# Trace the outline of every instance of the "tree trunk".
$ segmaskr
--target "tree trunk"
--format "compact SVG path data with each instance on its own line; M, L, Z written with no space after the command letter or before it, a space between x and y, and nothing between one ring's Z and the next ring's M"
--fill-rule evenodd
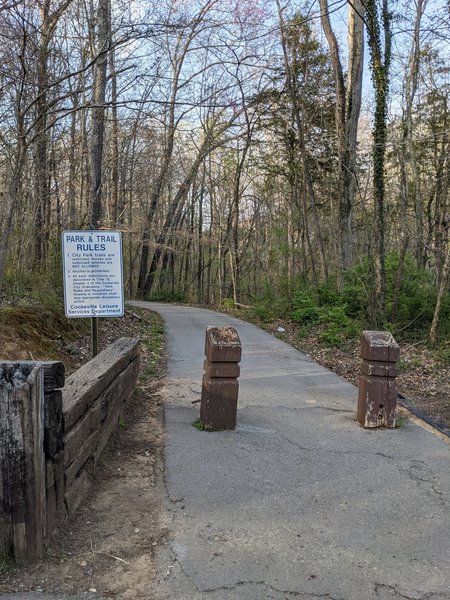
M115 66L114 53L111 49L110 56L111 88L112 103L111 112L111 201L110 210L111 228L117 228L119 211L119 153L118 130L117 95L117 76ZM112 46L112 40L110 35L110 43Z
M105 106L109 41L110 37L109 32L110 19L109 10L109 0L98 0L97 21L97 55L94 65L94 77L91 112L92 116L91 145L91 180L89 226L93 230L98 229L100 225L103 211L102 192L104 140L106 107Z
M157 246L153 255L149 270L142 291L145 298L148 298L151 292L159 262L162 254L163 247L166 242L167 236L169 231L173 225L175 216L180 207L184 202L197 173L199 167L205 156L201 153L194 162L179 188L169 208L162 230L159 235L157 241Z
M328 0L320 0L322 26L328 42L334 71L336 95L335 119L337 136L339 165L338 204L338 226L339 232L340 266L342 271L351 267L353 262L352 253L353 240L352 231L352 216L357 177L356 166L357 134L362 92L364 33L363 23L364 7L361 0L357 0L349 5L349 23L348 27L349 49L348 68L346 82L344 77L337 40L331 26L329 15Z
M306 202L309 203L312 212L319 252L321 271L325 279L328 279L328 266L326 258L320 222L318 214L314 188L305 143L305 139L304 128L298 94L296 88L295 79L291 72L291 67L289 61L285 29L280 2L276 0L284 61L286 84L291 102L292 106L292 114L296 125L299 145L303 168L304 186L304 192L308 197Z
M388 9L388 0L382 0L381 17L379 13L378 0L366 0L368 41L371 52L371 59L370 63L375 93L375 106L372 155L373 159L373 182L375 233L376 240L375 267L374 312L377 326L381 324L385 318L386 288L385 255L385 168L387 103L389 87L389 75L391 59L391 16ZM384 46L381 40L381 31L384 39Z
M48 144L47 119L48 108L47 103L47 91L49 87L48 74L48 48L51 34L50 17L50 0L44 0L39 10L40 14L40 34L39 45L37 49L37 71L38 93L36 105L36 130L35 156L36 168L36 198L35 221L35 268L42 268L42 262L45 258L45 235L47 206L49 202L49 191Z
M27 148L25 139L24 116L20 108L21 99L19 95L16 109L17 121L16 125L17 129L17 153L15 157L14 166L9 184L8 185L6 196L6 209L0 241L0 294L2 293L11 235L13 227L14 214L17 208L19 192L21 187L22 176L25 166Z
M206 165L203 165L202 176L199 195L198 198L198 217L197 234L198 246L197 269L197 302L202 305L203 302L203 274L204 260L203 251L204 253L203 244L203 205L205 194Z
M432 324L430 329L429 338L431 344L436 344L437 338L437 329L441 311L442 303L447 285L449 277L450 265L450 245L447 241L447 250L443 268L440 280L435 308L433 318Z

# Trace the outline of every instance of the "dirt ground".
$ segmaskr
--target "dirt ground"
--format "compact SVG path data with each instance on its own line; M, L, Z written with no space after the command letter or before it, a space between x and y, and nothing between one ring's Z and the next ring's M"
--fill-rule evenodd
M165 538L166 530L161 518L164 488L162 451L164 438L161 390L161 375L163 356L158 365L151 367L156 376L140 378L139 388L123 412L118 430L110 441L96 466L92 466L90 473L90 494L80 507L74 517L62 524L52 537L44 559L39 564L26 568L13 567L0 574L0 592L36 591L70 593L96 591L103 596L134 600L155 598L155 576L153 562L155 549ZM103 324L103 341L126 335L138 334L143 322L127 316L122 324ZM141 356L141 371L144 375L155 361L151 351L143 346ZM89 354L89 339L80 339L78 343L80 354Z

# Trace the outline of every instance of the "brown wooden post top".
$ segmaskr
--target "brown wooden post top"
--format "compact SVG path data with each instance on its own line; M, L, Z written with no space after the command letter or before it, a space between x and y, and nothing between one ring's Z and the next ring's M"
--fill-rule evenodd
M365 360L396 363L399 359L400 353L400 349L393 336L390 332L384 331L369 331L367 330L362 332L361 345L361 355L364 361Z
M225 362L238 363L241 359L242 349L238 333L236 329L232 327L207 327L205 342L205 353L206 357L211 363L220 362Z

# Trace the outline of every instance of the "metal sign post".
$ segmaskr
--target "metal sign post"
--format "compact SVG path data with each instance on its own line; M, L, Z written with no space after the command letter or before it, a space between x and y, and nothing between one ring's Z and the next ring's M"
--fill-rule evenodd
M99 231L64 231L62 235L62 251L63 261L65 314L69 318L91 318L92 346L93 355L98 354L98 317L121 317L124 313L122 237L120 231Z
M98 317L92 317L91 320L91 339L92 353L92 357L94 357L98 354L99 350L99 328Z

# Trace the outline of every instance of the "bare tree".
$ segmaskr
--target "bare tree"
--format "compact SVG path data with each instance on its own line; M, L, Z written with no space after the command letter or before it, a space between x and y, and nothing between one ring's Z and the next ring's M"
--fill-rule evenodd
M36 51L37 61L37 78L35 151L36 173L36 199L35 222L35 265L40 266L45 255L47 246L50 208L49 179L49 154L48 147L49 143L48 122L49 104L48 92L51 86L51 78L49 72L49 63L50 45L60 18L71 4L72 0L65 0L56 4L51 0L38 0L39 22Z
M30 142L28 124L30 120L29 109L32 92L32 85L29 72L29 61L32 53L31 44L31 32L27 13L14 5L10 7L13 13L5 12L1 14L0 33L8 42L4 44L2 60L5 69L1 74L1 79L4 105L3 121L4 125L0 134L0 139L5 160L7 166L5 180L5 200L0 241L0 294L3 289L4 280L15 214L18 209L24 171Z
M108 55L110 48L110 21L109 0L98 0L97 10L95 20L96 43L93 82L92 104L91 147L91 185L89 225L90 229L98 229L101 221L103 206L102 192L103 176L104 135L105 131L107 73Z
M165 132L165 143L160 162L159 172L153 184L142 239L142 251L139 272L138 291L145 294L148 267L150 232L155 213L168 175L173 153L175 136L179 122L187 114L184 110L181 115L177 114L178 97L181 90L187 86L195 78L196 73L189 75L185 81L180 81L186 59L191 46L204 25L204 19L217 0L207 0L189 22L187 27L180 27L176 35L174 49L170 48L171 84L170 95L167 105Z
M304 183L303 191L304 197L304 204L309 203L313 217L314 228L318 243L321 271L326 280L328 277L328 265L325 254L325 250L319 217L317 207L316 197L307 152L305 138L305 132L301 108L299 91L297 89L296 79L290 64L288 46L286 36L286 27L283 14L283 9L279 0L274 0L277 5L279 29L283 54L286 83L286 87L290 98L292 109L292 117L296 127L298 139L299 148L302 160Z
M432 344L436 344L437 338L437 333L438 325L441 313L444 296L449 279L450 269L450 243L447 229L447 240L445 252L445 257L440 279L438 290L436 303L434 311L433 318L429 334L429 339Z
M400 244L399 258L394 285L392 307L390 315L391 321L395 322L397 315L400 291L403 275L404 263L410 242L410 233L408 211L410 188L412 190L414 210L416 217L416 257L419 265L424 267L423 214L423 203L421 191L421 180L419 171L415 144L413 138L414 129L413 122L413 110L419 84L419 71L421 59L421 23L428 0L417 0L416 5L413 33L408 58L404 83L404 99L402 119L402 141L399 152L400 180L400 213L399 226L401 239ZM410 167L412 175L410 177L408 167Z
M181 208L187 197L189 191L194 182L200 167L206 157L216 149L225 144L229 141L225 134L231 127L237 118L240 111L231 115L230 119L224 119L225 110L221 110L215 115L211 115L206 124L203 136L203 140L198 149L194 160L188 169L169 206L162 229L157 238L156 246L147 276L142 290L144 297L148 297L152 289L156 272L169 232L174 226Z
M320 0L322 26L328 42L334 71L336 94L335 117L338 146L338 169L339 173L338 198L339 248L341 269L349 269L352 265L352 216L357 178L356 164L358 123L361 105L363 70L364 38L364 25L363 20L365 8L361 0L349 3L348 14L348 65L345 77L337 39L331 25L328 4L328 0Z

